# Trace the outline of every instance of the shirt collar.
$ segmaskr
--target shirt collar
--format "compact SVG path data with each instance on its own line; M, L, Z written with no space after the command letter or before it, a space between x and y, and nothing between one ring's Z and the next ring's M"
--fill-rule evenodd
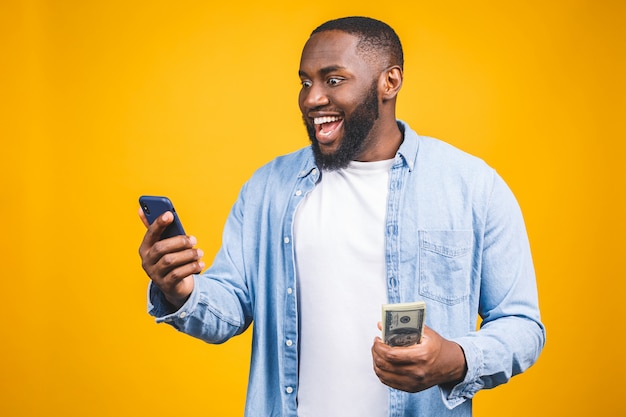
M396 164L404 164L408 167L410 171L413 171L416 162L419 145L419 137L416 132L412 130L406 122L397 119L397 123L403 135L403 141L398 150L396 157Z
M318 180L320 171L315 162L314 156L310 146L306 150L306 156L304 159L302 167L298 174L298 178L303 178L312 174L314 182Z

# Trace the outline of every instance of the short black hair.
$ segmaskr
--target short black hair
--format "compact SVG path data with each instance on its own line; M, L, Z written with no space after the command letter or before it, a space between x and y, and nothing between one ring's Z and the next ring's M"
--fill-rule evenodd
M402 45L398 36L394 30L387 24L383 22L372 18L359 16L349 16L328 21L317 27L311 34L311 36L317 33L333 30L337 30L358 36L360 40L357 47L361 53L367 56L373 56L379 59L386 56L387 60L385 66L398 65L403 68L404 61Z

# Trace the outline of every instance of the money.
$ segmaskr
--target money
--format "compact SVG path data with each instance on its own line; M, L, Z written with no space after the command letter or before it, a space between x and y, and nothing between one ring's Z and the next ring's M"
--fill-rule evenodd
M425 316L426 304L422 301L417 302L390 304L384 304L382 307L382 338L385 343L391 346L405 346L420 343L422 335Z

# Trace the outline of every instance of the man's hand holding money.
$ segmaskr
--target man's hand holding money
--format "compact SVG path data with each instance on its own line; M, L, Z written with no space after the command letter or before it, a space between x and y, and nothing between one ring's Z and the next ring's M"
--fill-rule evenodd
M421 343L408 346L390 346L384 343L380 337L375 338L372 350L374 370L381 382L393 388L408 392L418 392L429 388L433 386L461 382L464 378L467 370L464 353L459 345L442 337L436 332L425 325ZM378 327L382 329L382 325L380 322Z

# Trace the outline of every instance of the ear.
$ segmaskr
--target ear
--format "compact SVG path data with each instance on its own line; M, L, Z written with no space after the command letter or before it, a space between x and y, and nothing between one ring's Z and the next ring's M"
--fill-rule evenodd
M381 93L382 102L394 99L398 93L402 85L403 79L403 72L401 67L397 66L393 66L386 69L381 75L380 81Z

